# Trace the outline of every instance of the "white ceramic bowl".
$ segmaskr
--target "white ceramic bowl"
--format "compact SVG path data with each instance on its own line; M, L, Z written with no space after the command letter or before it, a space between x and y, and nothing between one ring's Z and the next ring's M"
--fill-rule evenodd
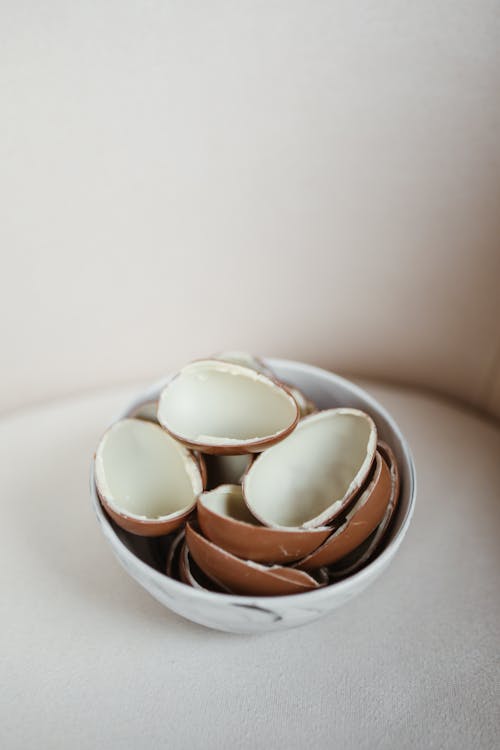
M327 371L303 363L270 358L266 363L287 383L297 386L321 408L340 406L358 407L370 413L376 422L380 437L391 445L398 461L401 475L401 494L398 508L384 548L376 558L360 571L348 578L320 589L300 594L275 597L249 597L200 591L168 577L163 572L165 565L164 541L137 537L122 531L114 525L103 511L96 494L92 468L91 477L91 494L95 511L104 534L121 564L132 577L163 605L190 620L218 630L237 633L253 633L284 629L305 624L331 612L361 592L384 571L395 555L407 531L414 509L416 486L415 469L409 448L395 421L379 403L363 390L347 380ZM126 416L142 402L157 398L165 380L140 393L119 418Z

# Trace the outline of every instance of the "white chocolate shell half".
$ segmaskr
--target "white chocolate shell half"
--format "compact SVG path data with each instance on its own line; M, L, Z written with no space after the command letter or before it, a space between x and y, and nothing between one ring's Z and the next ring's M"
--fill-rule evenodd
M310 399L300 390L294 386L290 386L285 383L285 385L295 399L297 403L299 408L300 418L302 419L318 411L316 404Z
M362 486L374 461L377 442L377 432L375 424L369 415L362 411L350 408L339 408L318 412L300 421L295 430L282 441L262 453L251 465L243 480L243 491L246 504L253 515L267 526L278 528L313 528L326 525L342 512Z
M298 406L291 394L281 384L254 370L240 365L218 360L198 360L188 365L169 381L160 395L158 411L158 420L165 430L188 447L207 453L234 455L261 451L286 437L294 428L299 418Z
M351 505L341 523L321 546L297 564L298 568L304 570L314 569L320 566L327 566L335 563L348 555L368 538L381 522L385 514L391 495L391 478L389 468L382 456L377 451L374 469L361 493L356 498Z
M214 356L215 359L222 360L245 366L262 373L274 379L279 380L270 368L259 358L246 351L224 351ZM304 393L296 387L284 382L283 384L295 398L299 407L300 419L317 411L317 408L313 401L306 397Z
M224 351L217 354L212 358L244 366L264 374L271 378L276 379L275 373L259 358L246 351L234 350L229 351Z
M204 488L199 463L187 449L169 436L159 425L138 419L126 418L111 426L101 439L95 455L95 478L98 495L107 512L121 528L136 534L147 536L156 536L169 533L179 526L195 507L197 497Z

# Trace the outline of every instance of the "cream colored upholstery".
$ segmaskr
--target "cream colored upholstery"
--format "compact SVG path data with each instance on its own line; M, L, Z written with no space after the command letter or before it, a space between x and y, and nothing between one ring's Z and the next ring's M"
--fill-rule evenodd
M0 244L3 260L0 278L1 409L130 378L155 377L193 357L221 348L246 348L264 354L301 359L342 371L433 388L500 414L499 368L500 318L499 188L500 184L500 19L497 2L453 0L395 3L306 2L301 0L136 3L120 0L71 4L52 0L49 13L43 3L6 1L2 11L0 79L3 135L0 141Z
M412 526L392 566L370 589L328 617L301 629L257 636L233 636L201 628L165 610L120 569L102 537L88 501L88 462L98 434L136 390L110 390L25 411L0 420L2 542L0 546L2 664L0 686L0 721L3 750L49 749L108 750L167 747L171 750L270 749L421 750L493 750L498 744L498 625L500 618L498 583L500 506L498 502L500 431L487 422L449 404L407 390L367 386L394 414L413 448L418 475L419 494Z
M0 424L0 545L0 745L7 750L168 747L172 750L346 748L480 750L498 747L499 477L500 433L490 416L500 414L499 192L500 188L500 16L497 2L456 0L412 3L286 0L175 2L5 0L0 11L0 335L1 355ZM369 387L395 415L414 450L419 487L415 520L393 566L374 587L332 616L300 630L254 638L234 637L198 628L165 611L119 569L102 539L87 498L88 464L99 435L142 379L153 380L190 359L225 347L302 360L387 383ZM440 399L422 394L422 388L446 394ZM458 401L491 413L482 417Z

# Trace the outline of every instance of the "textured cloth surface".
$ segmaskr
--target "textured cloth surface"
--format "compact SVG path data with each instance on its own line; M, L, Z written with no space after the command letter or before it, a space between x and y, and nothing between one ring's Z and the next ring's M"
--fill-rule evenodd
M420 0L416 2L331 0L83 0L2 0L0 22L0 207L0 339L2 347L0 410L120 380L149 377L216 350L236 348L313 363L322 367L442 390L500 416L500 220L500 16L498 0Z
M121 570L102 538L88 499L88 467L100 433L126 402L134 389L101 392L16 413L0 421L1 480L0 609L0 737L4 750L27 748L135 748L139 747L277 749L306 748L490 748L499 747L499 646L500 600L498 578L500 563L500 431L492 424L454 406L415 392L375 386L369 388L397 418L414 452L419 485L416 511L410 531L392 566L370 589L330 616L301 629L258 636L232 636L195 626L164 609Z

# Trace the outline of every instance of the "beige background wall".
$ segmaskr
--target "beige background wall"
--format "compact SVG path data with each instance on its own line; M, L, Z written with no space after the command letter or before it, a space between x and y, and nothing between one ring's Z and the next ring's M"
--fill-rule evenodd
M498 2L312 2L308 0L225 2L112 1L77 3L12 0L1 4L0 43L0 254L1 409L102 384L156 376L194 356L229 347L306 360L338 370L434 388L500 413L500 15Z

